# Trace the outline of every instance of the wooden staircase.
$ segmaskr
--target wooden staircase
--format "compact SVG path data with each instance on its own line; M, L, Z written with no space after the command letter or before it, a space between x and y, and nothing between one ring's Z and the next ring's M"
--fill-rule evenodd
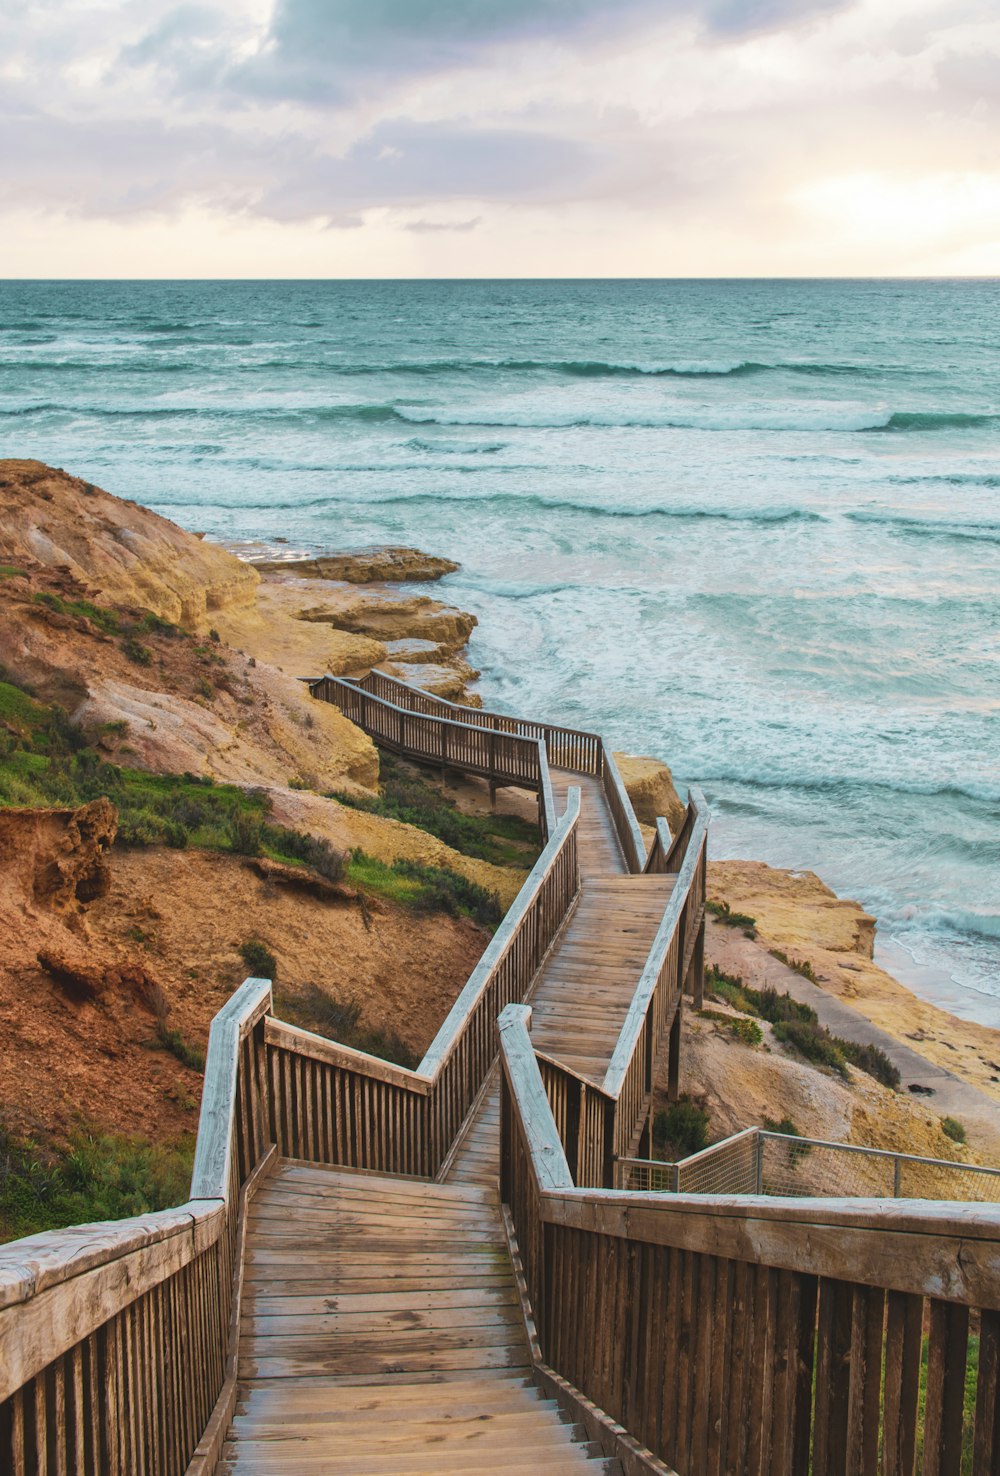
M358 1476L410 1476L469 1471L516 1473L622 1472L617 1460L609 1460L532 1384L529 1352L495 1189L472 1184L456 1186L283 1162L255 1195L249 1213L237 1409L218 1469L223 1473L348 1473Z
M441 1183L283 1162L250 1201L237 1410L218 1471L228 1473L351 1472L392 1476L471 1471L521 1473L622 1470L531 1383L531 1360L498 1205L499 1088L495 1070ZM598 781L583 778L579 852L582 895L544 963L533 997L539 1048L552 1051L597 1082L602 1076L675 879L671 876L629 877ZM554 770L553 787L559 801L580 776Z

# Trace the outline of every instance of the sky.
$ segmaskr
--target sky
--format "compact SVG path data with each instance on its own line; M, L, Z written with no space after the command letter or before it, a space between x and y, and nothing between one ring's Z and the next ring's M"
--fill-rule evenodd
M0 13L0 277L505 277L915 275L1000 275L1000 2L993 0L423 0L5 0Z

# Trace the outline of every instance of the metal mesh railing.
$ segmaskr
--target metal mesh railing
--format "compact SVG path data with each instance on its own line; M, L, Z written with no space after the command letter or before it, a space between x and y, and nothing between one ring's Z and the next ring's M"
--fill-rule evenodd
M635 1191L717 1195L762 1194L776 1196L910 1198L972 1202L1000 1202L1000 1169L961 1163L753 1129L749 1129L676 1163L623 1158L618 1161L618 1186Z

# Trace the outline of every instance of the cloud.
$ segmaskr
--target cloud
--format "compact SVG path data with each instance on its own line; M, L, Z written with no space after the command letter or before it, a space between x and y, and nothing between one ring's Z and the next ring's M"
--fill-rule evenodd
M975 259L992 214L978 203L990 193L1000 88L1000 23L984 0L555 0L125 0L103 8L62 0L31 6L12 0L0 15L0 204L5 212L56 211L79 220L184 222L194 212L240 231L281 229L292 242L334 226L359 243L378 239L387 262L395 240L399 267L459 262L464 235L478 230L477 254L502 241L506 260L532 261L537 242L567 241L552 261L628 269L638 242L659 243L647 259L669 272L682 244L695 261L750 259L835 269L837 241L846 266L875 235L862 218L873 195L861 178L905 180L907 234L896 233L898 260L911 260L918 213L963 201L955 259ZM960 166L979 171L979 194L954 181ZM879 240L892 247L892 211L877 212Z
M481 215L464 220L456 221L437 221L421 219L404 223L403 229L415 233L454 232L467 233L477 229L482 222Z

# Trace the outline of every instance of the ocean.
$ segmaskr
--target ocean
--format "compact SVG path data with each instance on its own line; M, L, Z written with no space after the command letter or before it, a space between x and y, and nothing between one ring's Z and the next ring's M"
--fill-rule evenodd
M288 552L407 542L463 562L438 592L481 618L471 649L487 704L598 730L620 748L666 757L680 782L700 783L713 810L712 854L809 869L878 915L877 958L914 989L966 1016L1000 1027L1000 281L664 281L0 283L0 423L3 454L50 461L220 540L255 538Z

